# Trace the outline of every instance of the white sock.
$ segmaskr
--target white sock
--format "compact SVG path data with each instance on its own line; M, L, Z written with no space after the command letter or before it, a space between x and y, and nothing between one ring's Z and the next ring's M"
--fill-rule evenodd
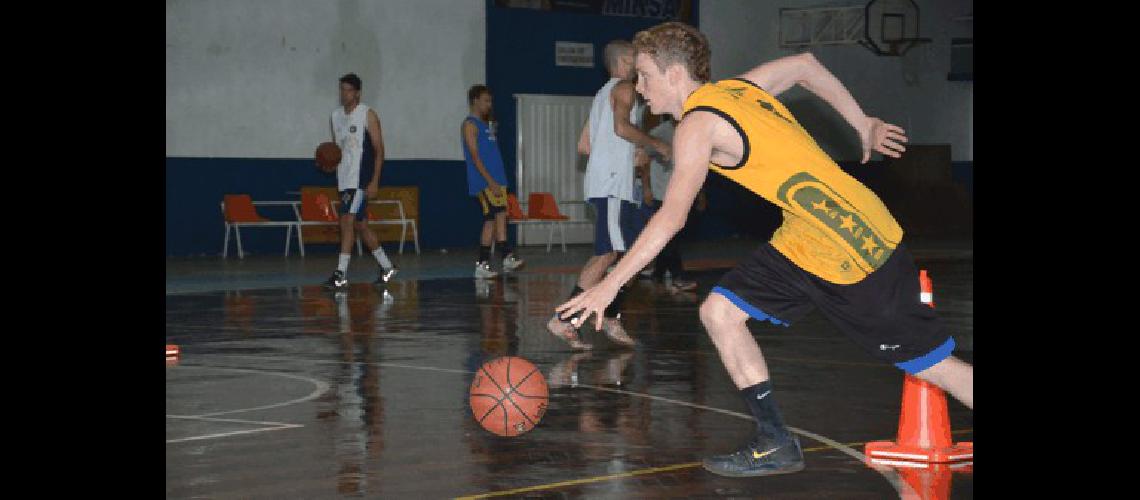
M388 259L381 246L378 245L372 254L382 268L385 270L391 269L392 265L389 259Z
M337 268L341 273L346 274L348 265L351 257L351 253L339 253L339 259Z

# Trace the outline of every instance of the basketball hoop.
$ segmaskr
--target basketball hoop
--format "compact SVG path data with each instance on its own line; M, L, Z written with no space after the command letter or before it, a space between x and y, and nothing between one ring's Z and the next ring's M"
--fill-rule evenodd
M865 7L863 39L860 43L876 54L882 56L901 56L917 45L931 42L930 38L919 37L919 8L913 0L871 0Z

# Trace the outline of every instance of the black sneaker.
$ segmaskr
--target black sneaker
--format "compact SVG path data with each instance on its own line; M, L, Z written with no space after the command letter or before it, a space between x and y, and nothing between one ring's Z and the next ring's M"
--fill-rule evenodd
M793 435L790 439L780 442L761 440L754 440L740 450L730 454L708 457L703 460L703 467L714 474L730 477L753 477L793 473L803 470L805 466L802 450L798 441Z
M671 284L669 290L673 292L683 292L692 291L696 289L698 285L695 281L686 280L678 278L673 279Z
M335 270L330 278L323 283L324 288L331 290L342 290L347 288L348 282L343 273L339 270Z
M386 270L382 269L379 274L377 279L374 281L374 285L379 286L383 286L390 282L393 277L398 273L398 269L394 267Z

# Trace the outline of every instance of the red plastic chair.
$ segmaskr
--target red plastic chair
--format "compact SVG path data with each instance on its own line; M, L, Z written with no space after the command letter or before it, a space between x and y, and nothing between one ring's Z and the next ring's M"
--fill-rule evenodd
M234 232L240 259L244 257L240 231L241 227L287 227L285 253L288 257L289 243L294 227L300 232L297 221L274 221L264 217L257 213L254 202L248 194L228 194L223 197L221 204L225 228L225 236L223 246L223 257L228 257L228 245L230 238L231 228ZM261 202L265 204L279 204L282 202Z
M561 213L558 204L551 193L544 192L540 193L543 197L542 212L546 217L555 220L569 220L570 217Z
M558 226L560 232L562 251L565 252L565 234L563 222L569 221L570 217L561 213L557 203L552 194L548 192L533 192L529 195L528 202L528 207L527 220L541 222L547 222L549 226L547 252L549 252L553 242L554 227Z
M338 218L336 210L326 194L318 192L306 191L302 191L301 206L301 217L302 221L316 222L338 222Z
M532 192L529 197L528 215L529 219L560 221L570 220L569 216L561 214L556 201L551 193L547 192Z
M234 223L253 223L270 221L257 213L250 196L246 194L237 194L235 195L224 195L223 206L224 217L227 222Z
M519 202L515 194L508 194L508 220L527 220L528 217L522 212Z

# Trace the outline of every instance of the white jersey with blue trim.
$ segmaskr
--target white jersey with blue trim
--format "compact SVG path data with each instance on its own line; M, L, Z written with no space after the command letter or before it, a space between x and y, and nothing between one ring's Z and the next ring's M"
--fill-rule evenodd
M355 189L364 188L369 181L374 170L374 149L367 135L367 118L370 108L366 105L358 103L351 113L345 113L344 107L337 107L332 114L332 125L336 142L340 148L342 154L341 161L337 168L338 190Z

